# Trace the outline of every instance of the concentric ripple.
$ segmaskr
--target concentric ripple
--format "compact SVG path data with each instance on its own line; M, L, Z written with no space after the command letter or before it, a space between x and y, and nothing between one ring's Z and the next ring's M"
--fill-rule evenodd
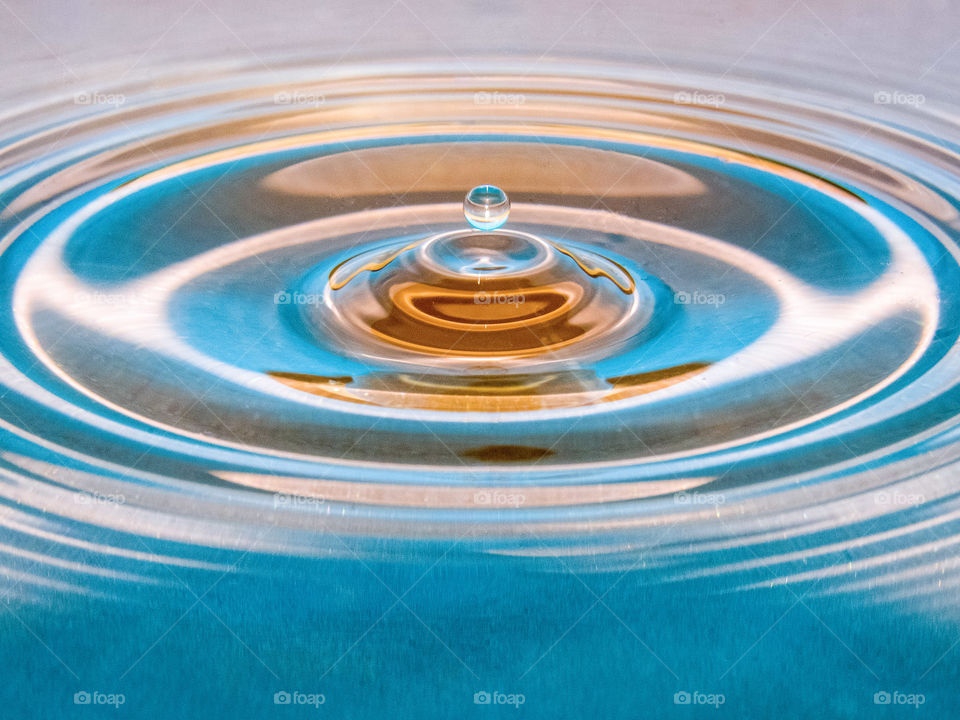
M329 544L330 533L417 542L469 534L482 549L525 555L544 551L530 531L560 553L607 557L612 568L664 527L678 528L678 542L659 545L652 561L670 577L745 569L710 566L712 551L743 545L760 564L822 562L809 572L834 572L835 557L856 547L864 556L844 572L894 573L922 523L953 539L958 508L948 469L958 455L957 157L950 146L852 111L848 99L811 98L691 76L691 86L724 91L722 108L674 102L678 88L651 70L562 67L530 77L499 66L471 83L429 67L397 67L395 74L358 66L316 82L306 70L287 78L325 102L305 108L268 102L279 89L254 75L233 74L230 87L182 85L170 99L137 94L121 109L81 116L51 100L43 127L27 114L15 122L3 146L0 374L4 525L26 538L56 538L65 547L90 524L120 548L119 535L145 533L189 545L260 544L269 551L310 554ZM473 95L492 86L523 96L519 106L475 105ZM464 193L477 186L507 190L497 202L464 207ZM768 544L798 538L805 548L793 555Z

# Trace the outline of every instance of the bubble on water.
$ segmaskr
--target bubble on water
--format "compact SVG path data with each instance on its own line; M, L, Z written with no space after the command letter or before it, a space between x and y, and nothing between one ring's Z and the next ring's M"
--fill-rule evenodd
M473 188L465 196L463 208L465 218L475 229L490 230L498 228L504 225L508 219L510 208L510 202L506 193L501 189L493 185L481 185Z

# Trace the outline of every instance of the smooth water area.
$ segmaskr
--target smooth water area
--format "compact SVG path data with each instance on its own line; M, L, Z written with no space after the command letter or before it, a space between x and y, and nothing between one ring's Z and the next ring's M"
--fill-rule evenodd
M4 659L16 659L1 690L9 717L183 717L328 713L335 717L570 716L869 717L886 710L943 718L958 707L957 417L960 405L956 147L908 114L885 123L851 100L691 75L688 87L714 89L724 101L703 103L657 72L600 65L515 74L505 65L469 81L426 65L345 68L319 81L303 70L296 91L321 103L276 103L279 89L252 72L140 94L109 111L50 103L11 118L0 156L0 551ZM475 94L494 85L524 102L478 105Z

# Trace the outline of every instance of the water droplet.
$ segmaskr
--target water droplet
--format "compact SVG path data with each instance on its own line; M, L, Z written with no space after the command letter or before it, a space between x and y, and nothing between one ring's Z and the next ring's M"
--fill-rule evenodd
M490 230L498 228L504 225L508 219L510 208L510 202L506 193L501 189L493 185L481 185L475 187L468 192L464 200L463 210L466 220L475 228L483 230Z

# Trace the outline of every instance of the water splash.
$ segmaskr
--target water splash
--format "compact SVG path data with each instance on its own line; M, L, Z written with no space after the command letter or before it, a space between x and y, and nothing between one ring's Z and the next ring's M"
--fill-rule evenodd
M699 79L725 96L723 111L674 102L669 77L571 71L516 79L526 101L476 120L471 88L454 76L424 68L391 78L357 69L315 89L327 99L320 111L261 103L276 90L239 75L230 97L196 88L189 117L181 103L137 96L111 114L56 114L74 144L59 146L47 126L6 140L2 192L4 307L0 370L4 527L54 546L41 562L58 563L84 527L103 533L94 553L123 559L103 564L137 583L159 562L199 563L189 549L231 542L291 554L331 552L326 530L413 544L474 533L463 543L478 550L528 557L551 550L608 570L631 564L633 550L671 525L681 538L649 552L659 580L716 574L738 584L751 563L768 563L784 579L831 576L837 586L902 577L904 558L928 549L917 533L928 526L954 538L958 319L957 187L952 149L897 128L853 114L846 96L834 102ZM464 187L508 188L514 201L461 203ZM143 558L125 539L142 532L168 543L157 557ZM926 591L951 565L914 568L915 592ZM388 124L367 121L388 98L394 111ZM95 584L80 569L70 573L81 590ZM770 544L787 537L800 545L792 554ZM729 548L757 554L732 563ZM496 226L463 229L463 217ZM850 148L868 126L870 144Z

